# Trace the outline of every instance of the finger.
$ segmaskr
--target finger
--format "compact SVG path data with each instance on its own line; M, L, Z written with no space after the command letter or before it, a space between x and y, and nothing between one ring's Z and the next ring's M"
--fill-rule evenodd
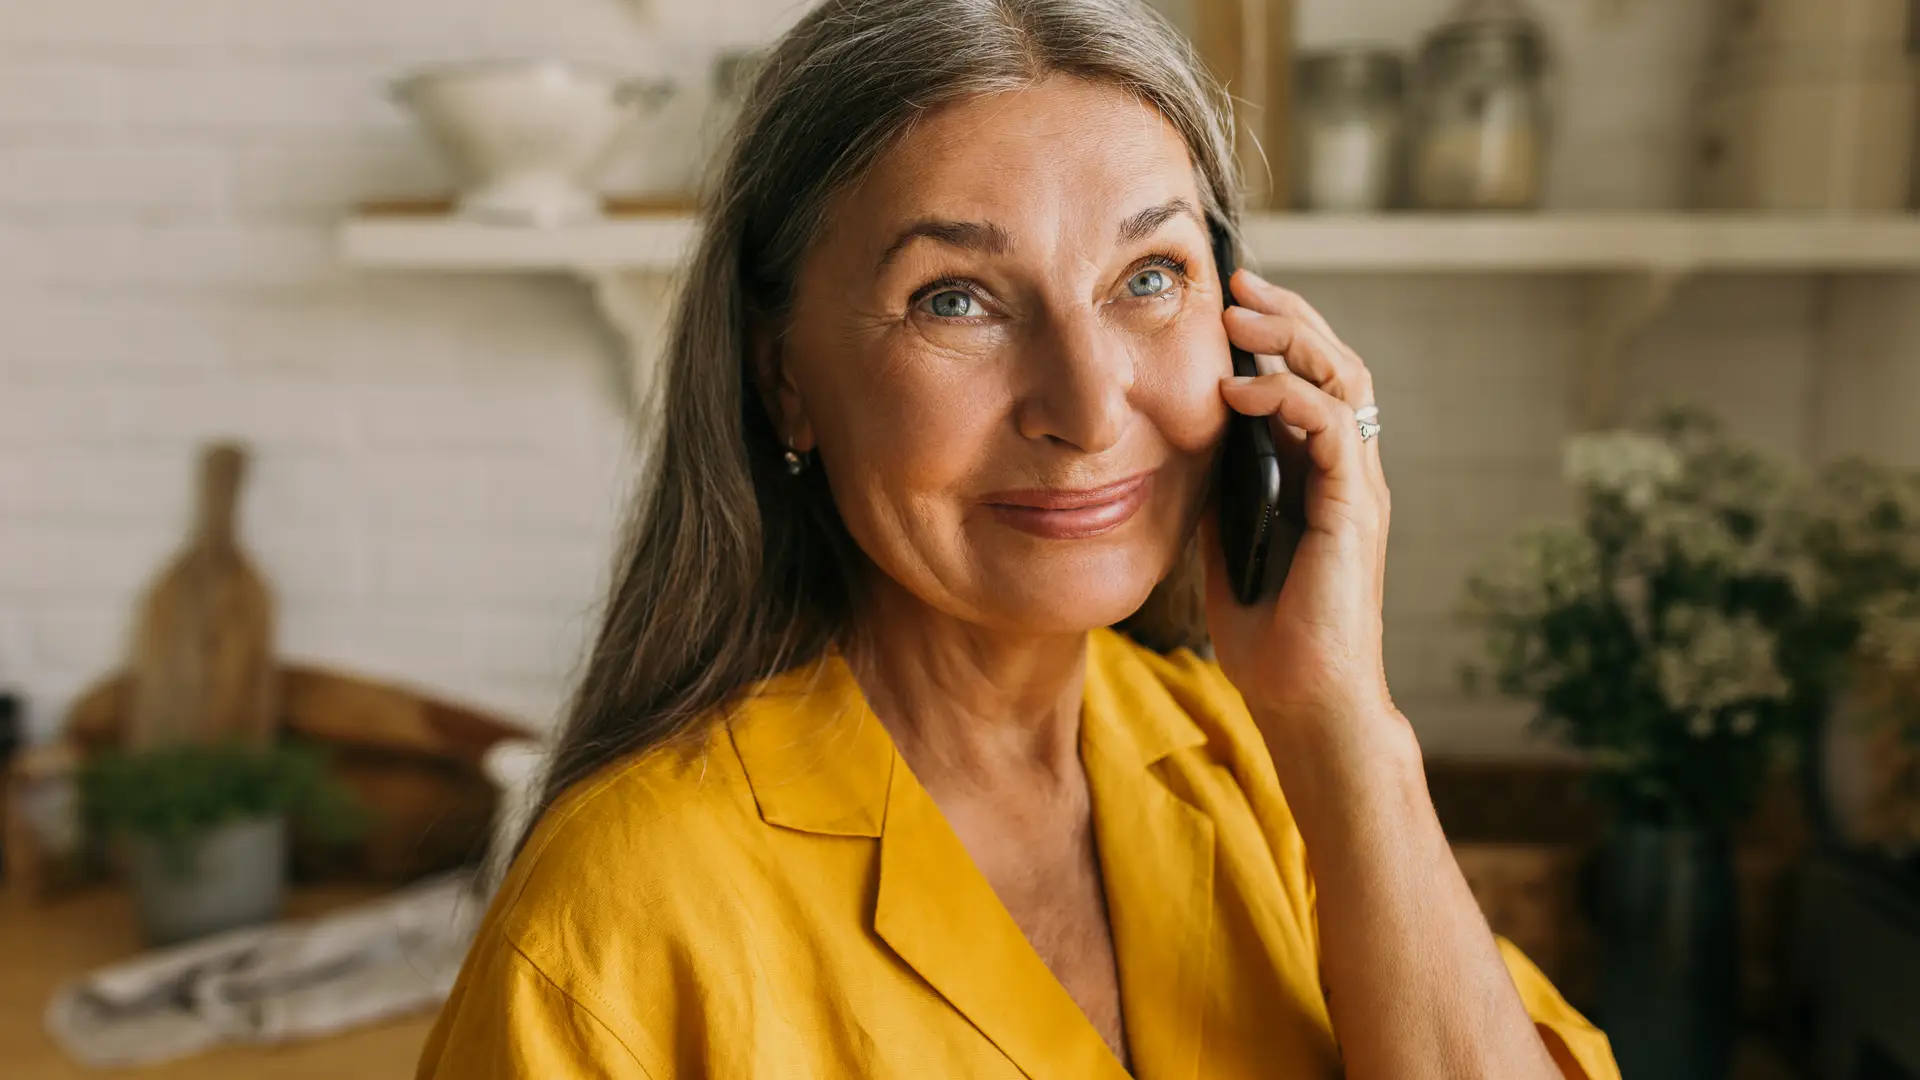
M1271 314L1291 315L1304 321L1338 344L1340 339L1328 321L1301 295L1268 280L1251 270L1241 268L1244 275L1237 273L1231 283L1231 290L1237 302L1251 309Z
M1224 319L1229 337L1238 346L1252 353L1281 357L1289 369L1352 406L1357 407L1372 403L1373 389L1371 375L1357 357L1338 347L1322 332L1296 316L1264 313L1237 307L1227 309Z
M1376 574L1375 586L1376 594L1383 604L1387 577L1386 573L1391 516L1391 496L1382 484L1377 490L1378 504L1377 549L1375 558Z
M1290 371L1249 378L1230 378L1222 381L1222 396L1229 406L1246 415L1273 417L1304 433L1306 449L1316 468L1330 480L1359 487L1373 494L1373 486L1364 457L1365 451L1351 406Z
M1380 445L1380 435L1376 433L1375 438L1361 441L1362 457L1381 512L1381 521L1383 532L1386 526L1390 494L1384 470L1384 460Z
M1249 269L1247 273L1246 297L1249 302L1244 305L1259 310L1279 314L1290 314L1301 319L1322 333L1339 350L1355 362L1365 366L1362 358L1344 340L1321 313L1300 294L1272 282Z

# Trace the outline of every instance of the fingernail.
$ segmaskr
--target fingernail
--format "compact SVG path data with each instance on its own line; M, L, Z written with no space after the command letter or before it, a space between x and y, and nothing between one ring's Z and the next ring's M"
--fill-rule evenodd
M1223 380L1226 385L1236 387L1248 385L1255 381L1254 377L1242 376L1229 376Z

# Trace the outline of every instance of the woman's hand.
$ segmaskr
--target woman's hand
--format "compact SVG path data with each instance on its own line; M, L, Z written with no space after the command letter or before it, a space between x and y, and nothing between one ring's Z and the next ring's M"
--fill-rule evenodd
M1306 527L1277 598L1243 608L1232 595L1217 533L1217 519L1210 513L1202 540L1208 567L1208 621L1217 659L1269 736L1355 733L1385 724L1401 725L1386 687L1382 654L1382 601L1390 503L1376 440L1362 441L1355 410L1374 404L1372 378L1363 362L1304 299L1243 269L1230 280L1231 293L1241 306L1227 308L1224 318L1230 340L1257 357L1259 377L1222 381L1225 403L1242 414L1270 417L1281 453L1304 457Z
M1305 531L1277 599L1248 607L1239 606L1229 586L1215 526L1206 529L1209 623L1219 663L1244 697L1269 746L1276 773L1314 870L1323 985L1347 1077L1362 1080L1474 1075L1546 1080L1563 1074L1528 1014L1433 811L1411 726L1392 706L1382 665L1382 596L1390 504L1376 441L1362 441L1354 410L1374 403L1372 381L1363 363L1304 300L1243 270L1233 277L1232 293L1242 304L1223 316L1230 339L1259 358L1261 376L1222 383L1223 398L1237 412L1273 418L1276 442L1306 456Z

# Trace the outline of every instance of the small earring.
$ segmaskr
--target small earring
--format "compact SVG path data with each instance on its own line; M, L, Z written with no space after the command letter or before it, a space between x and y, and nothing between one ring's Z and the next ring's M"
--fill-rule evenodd
M806 459L789 444L783 455L787 470L790 476L798 476L804 471L807 465Z

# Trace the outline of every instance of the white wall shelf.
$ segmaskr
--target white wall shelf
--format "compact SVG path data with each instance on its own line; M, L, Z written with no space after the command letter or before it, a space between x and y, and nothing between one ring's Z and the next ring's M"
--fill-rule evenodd
M1754 216L1663 213L1494 215L1405 215L1362 216L1256 215L1246 220L1247 263L1270 273L1494 273L1578 275L1592 284L1584 347L1573 407L1582 426L1601 426L1618 418L1620 358L1671 303L1687 280L1702 273L1859 273L1920 272L1920 215L1842 216ZM562 272L592 281L604 311L628 341L629 378L642 398L649 383L652 345L671 295L671 282L696 237L697 222L685 215L637 215L554 229L489 226L445 216L374 214L349 219L339 237L347 262L370 269L448 272Z

